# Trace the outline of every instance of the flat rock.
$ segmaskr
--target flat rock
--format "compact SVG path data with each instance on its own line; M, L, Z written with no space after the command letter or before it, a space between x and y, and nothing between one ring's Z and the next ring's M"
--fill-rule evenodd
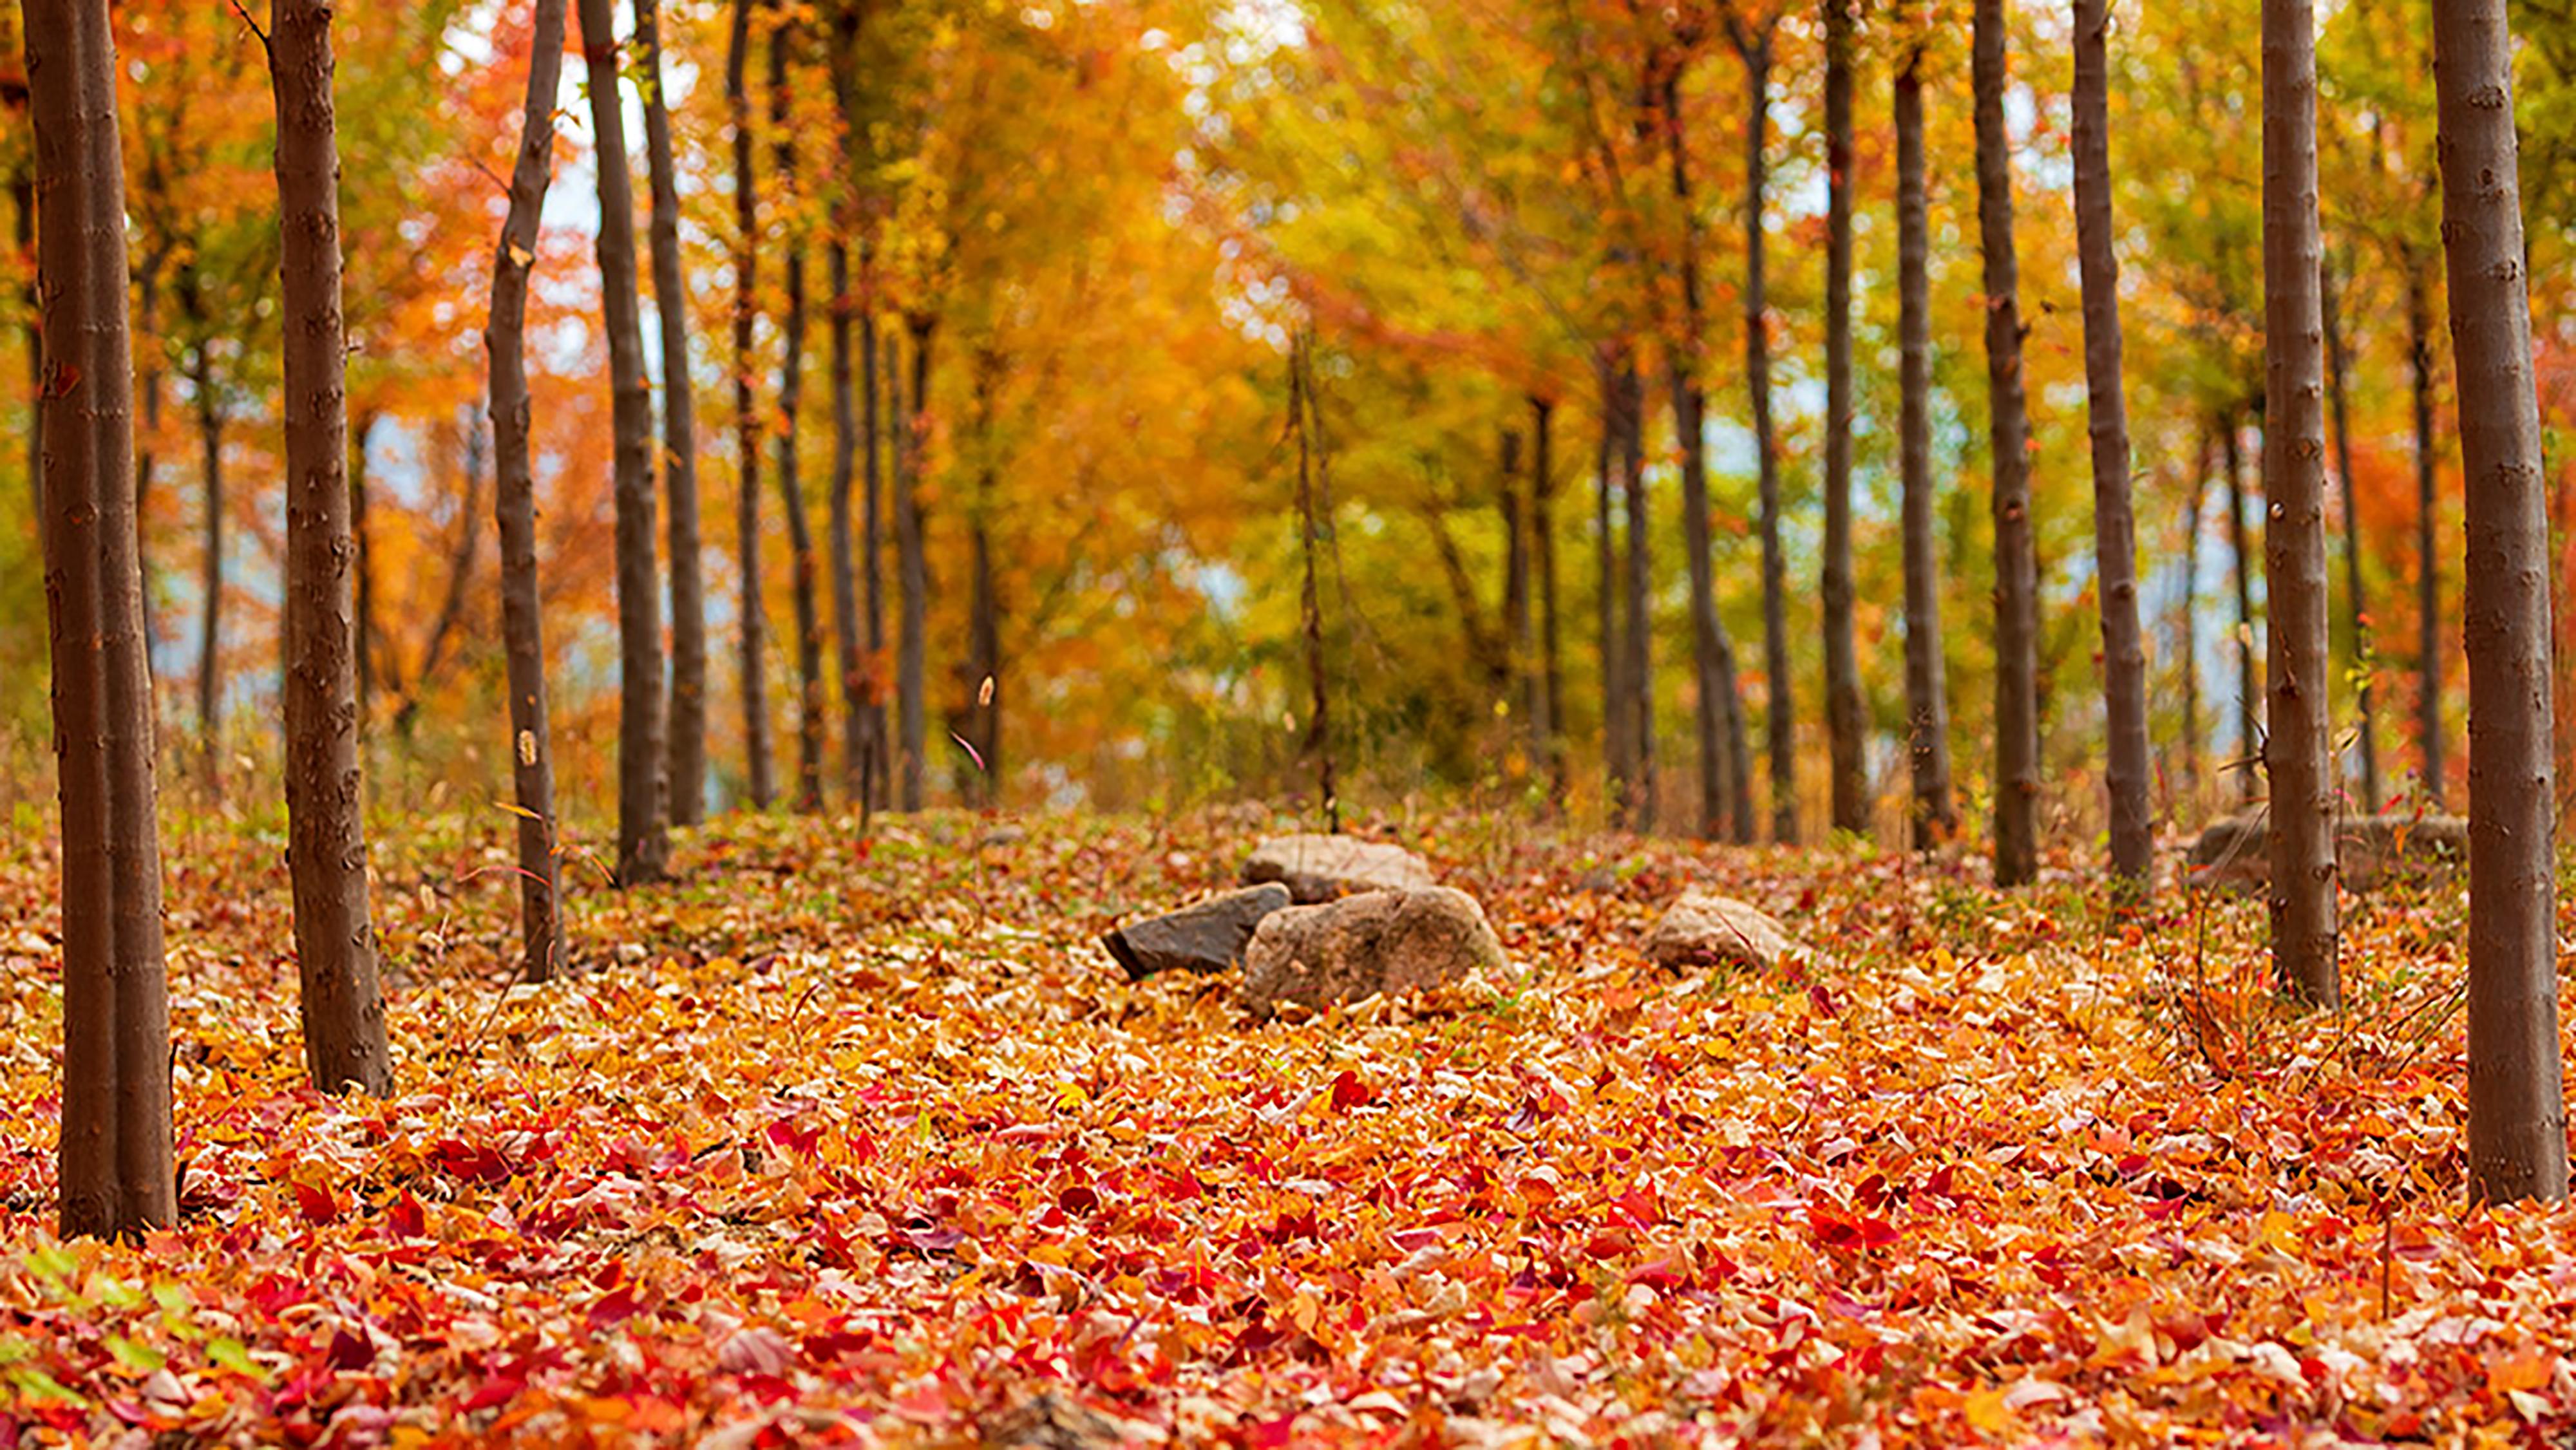
M1505 964L1503 950L1479 903L1465 892L1431 886L1423 890L1369 892L1322 904L1290 907L1263 917L1246 951L1242 1001L1257 1016L1267 1018L1288 1002L1319 1010L1333 1003L1424 988L1459 980L1480 967L1499 971Z
M1800 948L1779 921L1741 900L1695 890L1684 894L1668 908L1646 937L1645 952L1651 960L1669 967L1739 966L1759 970L1774 966L1783 954Z
M1435 885L1430 868L1420 856L1395 845L1336 835L1302 834L1264 839L1242 867L1241 878L1246 884L1285 883L1297 904L1316 904L1359 893L1384 890L1421 891Z
M2447 874L2466 862L2467 828L2464 818L2446 815L2350 815L2338 819L2337 844L2339 872L2344 888L2358 892L2372 891L2392 878ZM2270 868L2267 813L2259 810L2214 822L2202 832L2192 848L2188 881L2194 886L2253 890L2268 886Z
M1257 925L1266 917L1291 905L1291 894L1286 886L1274 882L1224 893L1175 912L1126 924L1102 937L1102 943L1133 981L1159 971L1177 970L1211 974L1240 964Z

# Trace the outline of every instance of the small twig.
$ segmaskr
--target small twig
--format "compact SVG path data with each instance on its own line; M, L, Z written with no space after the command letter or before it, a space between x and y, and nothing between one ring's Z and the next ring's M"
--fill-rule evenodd
M231 8L251 34L259 41L274 69L274 51L269 35L261 28L244 7L241 0L230 0Z

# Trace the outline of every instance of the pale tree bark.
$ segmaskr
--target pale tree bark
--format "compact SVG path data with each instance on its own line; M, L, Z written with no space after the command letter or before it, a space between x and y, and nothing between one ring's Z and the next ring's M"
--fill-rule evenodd
M1777 445L1773 415L1767 315L1765 235L1769 87L1775 19L1756 31L1745 26L1730 9L1726 25L1744 71L1747 102L1743 212L1745 268L1741 291L1746 375L1757 456L1767 709L1766 722L1773 839L1793 844L1799 837L1795 776L1794 690L1786 630L1786 576Z
M494 431L495 511L499 540L504 644L512 735L510 753L515 787L524 979L534 982L552 979L565 965L560 916L561 861L556 845L551 744L536 547L536 518L531 450L531 405L525 365L524 311L554 141L554 109L560 76L566 0L534 0L531 57L522 132L512 177L507 216L496 253L487 331L489 407Z
M2544 461L2536 402L2512 85L2512 49L2505 0L2433 0L2443 222L2466 488L2464 631L2470 689L2469 1135L2471 1196L2487 1202L2567 1197L2569 1177L2557 1000L2553 753L2549 640L2551 608Z
M1996 730L1994 877L1999 886L2025 885L2036 877L2039 774L2037 674L2037 571L2029 476L2028 441L2009 154L2003 104L2007 80L2004 0L1974 0L1972 70L1980 232L1986 307L1985 342L1988 366L1995 564Z
M635 42L642 55L645 135L650 192L649 238L663 375L662 461L670 567L671 663L665 770L669 819L675 825L696 825L703 817L707 766L706 723L707 650L694 394L689 365L688 293L679 231L680 215L657 0L634 0Z
M732 336L737 479L736 514L738 574L738 667L744 723L747 796L755 809L767 810L775 795L765 677L766 630L763 606L759 494L760 423L755 398L754 332L757 316L758 211L754 169L755 140L748 84L752 0L734 0L725 82L732 144L736 237Z
M2321 273L2320 285L2328 374L2328 390L2341 514L2345 534L2343 556L2346 578L2346 615L2357 675L2357 750L2361 771L2362 803L2365 813L2378 814L2382 798L2372 679L2373 649L2362 562L2362 530L2356 507L2346 383L2348 362L2331 262Z
M2107 0L2075 0L2072 143L2095 507L2096 585L2103 647L2111 869L2142 896L2151 886L2153 853L2144 643L2140 626L2130 477L2131 448L2126 414L2108 130Z
M2442 810L2446 799L2446 744L2442 705L2444 689L2439 548L2440 501L2434 421L2434 373L2430 280L2418 266L2410 265L2408 304L2411 396L2417 490L2418 640L2417 726L2424 800L2430 809Z
M617 70L612 0L580 0L577 8L589 81L587 89L595 142L600 218L596 243L611 375L615 520L615 578L621 659L618 788L618 882L623 888L659 879L665 872L667 851L663 745L663 671L655 549L656 517L650 396L642 353L633 196Z
M36 189L47 198L36 245L47 365L35 398L47 424L42 524L60 813L64 1062L59 1145L59 1231L68 1235L133 1237L176 1221L167 1000L162 931L150 684L141 629L141 570L134 546L131 371L123 192L112 32L106 0L27 0L25 17Z
M797 185L794 129L790 112L789 59L796 35L784 19L770 37L768 78L771 90L775 178L791 211L784 276L784 312L778 321L783 345L780 365L775 470L788 529L798 676L798 762L794 806L798 812L813 813L822 810L825 745L824 688L815 556L799 465L799 435L807 314L805 246L793 214Z
M2261 794L2257 768L2260 757L2260 693L2256 663L2255 631L2251 584L2253 556L2246 525L2247 499L2244 485L2241 442L2243 418L2232 410L2221 420L2221 446L2227 494L2237 613L2235 651L2238 664L2238 726L2236 772L2239 801L2250 804Z
M928 441L929 398L937 320L926 314L909 318L911 396L897 421L902 453L894 492L893 527L902 595L899 620L897 679L899 737L897 744L898 805L907 813L922 809L926 777L926 714L924 701L928 576L920 493Z
M1834 829L1865 835L1870 828L1865 738L1865 709L1855 645L1851 499L1853 396L1851 369L1852 209L1852 92L1853 0L1824 0L1826 59L1824 94L1828 180L1827 274L1825 331L1827 406L1824 466L1824 557L1821 581L1832 822Z
M1899 268L1900 462L1912 836L1916 850L1932 849L1955 836L1957 827L1951 772L1945 654L1940 622L1941 566L1936 528L1930 433L1930 315L1928 273L1929 231L1926 191L1921 67L1922 45L1911 46L1894 83L1893 105L1897 150L1897 203Z
M338 165L330 0L273 0L269 41L277 118L276 167L282 230L283 376L287 518L284 578L286 786L290 873L307 1068L316 1088L386 1094L392 1081L369 897L354 659L357 633L346 563L353 548L338 210Z
M2330 594L2326 578L2321 227L2317 192L2316 77L2312 0L2263 0L2265 346L2264 483L2266 497L2267 723L2264 758L2269 785L2270 906L2273 959L2278 986L2296 1001L2328 1008L2339 1004L2336 824L2339 800L2334 768L2330 709Z

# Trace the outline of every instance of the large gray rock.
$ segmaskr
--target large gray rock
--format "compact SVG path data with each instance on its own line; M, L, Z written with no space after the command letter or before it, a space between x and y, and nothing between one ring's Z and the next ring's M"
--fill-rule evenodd
M1649 958L1663 966L1682 968L1733 966L1762 970L1774 966L1782 955L1801 948L1778 921L1743 901L1694 890L1677 899L1651 929L1644 948Z
M2348 815L2338 821L2337 846L2339 873L2344 888L2358 892L2371 891L2393 877L2443 876L2466 862L2467 822L2456 815ZM2259 810L2215 822L2204 830L2193 846L2188 882L2194 886L2258 890L2269 886L2268 815Z
M1287 886L1297 904L1314 904L1364 892L1385 890L1418 891L1434 886L1433 873L1421 857L1398 846L1335 835L1303 834L1264 839L1243 866L1240 878L1247 884L1278 882Z
M1291 907L1264 917L1246 951L1242 1000L1257 1016L1268 1017L1288 1002L1319 1010L1332 1003L1423 988L1459 980L1478 968L1499 970L1506 964L1501 945L1475 898L1454 889L1434 887L1422 890L1370 892L1319 905Z
M1284 885L1269 883L1216 896L1169 914L1127 924L1105 935L1101 941L1133 982L1158 971L1175 970L1212 974L1239 964L1258 924L1268 915L1291 906L1291 894Z

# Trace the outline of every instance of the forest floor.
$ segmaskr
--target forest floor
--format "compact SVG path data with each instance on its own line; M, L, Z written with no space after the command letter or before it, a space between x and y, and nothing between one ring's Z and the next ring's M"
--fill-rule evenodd
M279 834L245 823L175 826L166 858L184 1222L138 1247L56 1243L49 1232L59 1015L48 831L19 831L0 882L0 1441L291 1444L1384 1444L2563 1442L2576 1420L2576 1211L2463 1209L2459 887L2353 901L2345 1013L2292 1021L2265 994L2258 905L2165 893L2152 915L2121 916L2081 878L1998 896L1975 863L1552 837L1524 821L1427 816L1396 832L1483 901L1513 960L1509 976L1298 1022L1252 1023L1227 977L1125 980L1095 940L1110 925L1227 884L1266 820L1214 813L1179 824L1039 818L1019 834L954 814L890 826L734 819L682 839L674 884L572 903L589 971L551 987L509 987L508 819L495 813L378 835L398 1095L332 1102L302 1086ZM1670 974L1637 951L1660 905L1690 883L1745 896L1821 950L1774 973Z

